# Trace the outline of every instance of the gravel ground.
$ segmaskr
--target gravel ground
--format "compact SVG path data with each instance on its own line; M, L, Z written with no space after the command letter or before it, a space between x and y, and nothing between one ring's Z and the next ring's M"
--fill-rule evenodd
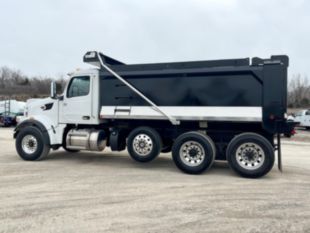
M260 179L250 179L240 178L231 171L225 162L216 162L209 171L201 175L187 175L180 172L174 165L170 154L164 154L149 164L140 164L132 161L126 153L112 153L108 150L102 153L84 153L70 154L61 150L53 152L45 160L38 162L25 162L16 155L11 129L0 128L0 232L144 232L291 232L310 232L310 142L294 142L290 139L283 142L283 153L284 173L280 173L275 166L268 175Z

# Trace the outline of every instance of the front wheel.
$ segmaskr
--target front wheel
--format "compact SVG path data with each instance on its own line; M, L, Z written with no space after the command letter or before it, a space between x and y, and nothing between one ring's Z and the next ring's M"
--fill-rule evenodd
M44 136L38 128L30 126L32 127L27 127L20 130L20 131L17 135L15 144L16 148L17 151L20 157L25 160L30 161L40 160L41 159L48 154L50 150L50 146L45 143Z
M227 148L226 155L228 162L230 166L235 172L244 177L252 178L256 178L261 177L268 173L272 168L274 164L274 150L271 144L267 139L260 135L255 133L242 133L242 134L235 136L229 144Z

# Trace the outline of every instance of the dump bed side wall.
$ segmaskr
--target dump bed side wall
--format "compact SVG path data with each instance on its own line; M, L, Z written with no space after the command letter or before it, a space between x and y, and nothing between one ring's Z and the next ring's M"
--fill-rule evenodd
M230 107L261 107L263 113L262 128L271 134L288 131L287 124L284 114L286 112L287 96L287 69L288 63L279 61L271 62L262 61L250 66L246 66L185 69L172 69L146 70L142 65L139 69L124 71L127 69L114 70L159 106L196 106L201 107L205 106ZM100 75L100 102L101 106L149 106L145 101L117 79L107 72L101 70ZM283 55L283 59L288 61L287 57Z
M249 106L262 106L262 86L256 78L251 73L241 74L229 72L222 72L217 74L211 73L197 74L193 73L183 74L157 75L147 75L133 76L123 75L123 77L144 94L156 104L160 106ZM130 89L115 78L101 75L100 89L101 93L100 101L102 106L146 106L148 105L142 98L138 96Z

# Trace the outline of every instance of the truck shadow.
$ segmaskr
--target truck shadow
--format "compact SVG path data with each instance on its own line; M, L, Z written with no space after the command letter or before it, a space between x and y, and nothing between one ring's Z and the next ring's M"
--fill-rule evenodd
M91 166L97 166L119 168L132 168L144 170L156 170L166 172L180 173L179 169L175 165L171 157L171 154L160 154L159 157L152 161L147 163L141 163L137 162L130 158L129 154L122 152L108 152L104 153L90 152L69 153L64 151L56 151L51 153L43 160L51 160L63 163L68 163L68 167L72 163L77 164L75 163ZM231 176L233 174L229 168L229 166L226 161L215 161L211 168L206 172L202 174L207 175L227 175Z

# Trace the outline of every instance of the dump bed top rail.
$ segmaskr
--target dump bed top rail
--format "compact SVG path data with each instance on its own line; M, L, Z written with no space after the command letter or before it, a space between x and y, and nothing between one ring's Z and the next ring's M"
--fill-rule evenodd
M212 67L235 66L247 66L251 64L249 58L235 59L212 60L204 61L195 61L177 62L159 63L137 64L126 64L99 52L99 55L104 64L112 66L117 66L118 69L123 70L137 69L141 68L146 69L178 69L191 68ZM86 63L97 66L97 67L102 68L96 51L89 51L84 55L83 60Z
M99 52L93 51L89 51L84 55L83 60L86 63L97 66L99 68L103 68L98 57L98 53L103 63L109 66L114 66L119 71L129 71L142 69L145 70L150 70L173 69L187 69L200 68L223 67L251 66L249 65L256 66L272 64L281 63L288 67L288 57L284 55L272 56L268 59L264 59L257 57L255 57L250 60L250 58L232 59L215 60L201 61L177 62L161 63L137 64L126 64L116 59L110 57Z

